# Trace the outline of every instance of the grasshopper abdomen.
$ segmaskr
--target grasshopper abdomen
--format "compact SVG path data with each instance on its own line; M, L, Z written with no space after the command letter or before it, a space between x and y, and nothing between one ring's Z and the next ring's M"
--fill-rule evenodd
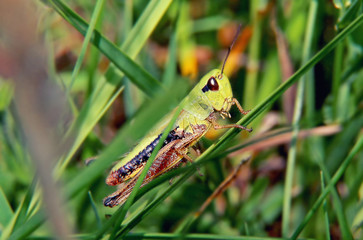
M140 169L143 168L156 146L159 142L162 135L162 132L149 144L141 151L127 163L116 170L112 171L106 180L107 184L112 186L117 185L127 180L131 174ZM166 146L168 144L173 141L182 138L176 130L169 131L168 135L164 141L162 147Z

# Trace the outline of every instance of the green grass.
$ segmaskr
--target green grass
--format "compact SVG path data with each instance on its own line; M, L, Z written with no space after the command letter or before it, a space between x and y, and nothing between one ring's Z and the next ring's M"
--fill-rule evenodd
M36 20L42 19L44 28L34 29L33 35L45 35L44 51L48 53L48 66L39 66L48 74L52 87L63 94L49 96L43 105L29 100L35 116L40 116L41 124L32 122L32 114L24 114L19 110L25 108L11 79L0 78L0 229L1 239L47 239L57 236L84 239L224 239L362 239L363 139L363 68L361 63L363 58L363 6L360 0L353 1L350 7L316 0L306 1L242 1L211 1L163 0L159 1L129 0L116 2L100 1L94 4L83 1L44 0L37 5L43 16L31 15ZM250 135L233 128L217 136L209 133L201 142L202 155L195 157L195 162L166 173L141 189L135 188L125 205L109 209L102 206L102 199L116 189L103 183L113 163L126 153L164 116L180 103L200 76L220 65L235 28L239 24L252 26L253 34L245 43L237 42L235 50L242 44L248 44L246 52L239 52L240 59L247 58L245 63L235 64L232 57L226 63L236 65L235 72L229 76L235 96L249 113L241 118L233 107L231 121L255 129ZM252 157L228 189L222 194L200 215L194 215L203 203L244 158ZM52 151L33 144L40 136L56 150L49 164L43 164L38 159ZM65 69L56 68L54 62L61 61L59 49L66 49L71 56L77 56ZM65 109L55 121L47 105L57 101ZM337 125L340 131L320 132L318 127ZM97 160L87 166L83 163L87 158L98 155ZM288 108L294 109L292 121L289 123ZM24 73L32 80L32 72L24 66ZM58 195L59 206L48 200ZM30 81L41 93L43 86ZM293 92L291 100L285 94L288 89ZM301 137L306 130L311 130L309 136ZM288 78L283 70L293 72ZM57 144L51 145L53 134ZM272 31L272 21L278 30ZM189 76L182 76L181 72L189 72ZM41 130L53 133L45 136ZM29 131L33 127L41 131ZM200 177L197 168L204 174ZM145 169L151 166L150 160Z

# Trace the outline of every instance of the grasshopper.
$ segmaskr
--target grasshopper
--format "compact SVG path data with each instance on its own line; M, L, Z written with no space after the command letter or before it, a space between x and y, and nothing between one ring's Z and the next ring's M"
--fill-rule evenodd
M192 124L193 133L188 132L178 131L178 134L180 134L180 138L177 139L170 142L160 149L157 155L146 176L141 185L142 187L157 177L177 167L182 163L181 159L185 159L192 162L191 158L187 155L188 149L191 145L205 133L206 127L205 125L201 125L193 126ZM115 205L123 204L131 193L141 172L139 170L135 177L134 177L121 188L117 191L110 195L104 199L104 205L110 207L117 206Z
M245 115L249 112L244 110L233 96L231 86L228 77L223 73L224 67L230 52L238 36L240 27L231 45L228 50L227 55L223 63L221 70L215 69L206 74L183 100L182 103L183 108L174 125L174 129L169 132L158 153L142 184L142 187L158 176L176 167L181 163L183 159L193 162L187 154L189 149L212 127L215 129L232 128L237 128L251 132L253 130L237 124L220 125L216 122L219 114L222 118L231 117L229 112L232 106L236 105L240 112ZM106 180L107 184L112 186L122 184L124 184L124 186L104 199L104 205L110 207L123 204L131 192L141 172L155 147L158 144L166 124L173 114L172 112L158 124L154 131L150 133L119 163L112 169Z

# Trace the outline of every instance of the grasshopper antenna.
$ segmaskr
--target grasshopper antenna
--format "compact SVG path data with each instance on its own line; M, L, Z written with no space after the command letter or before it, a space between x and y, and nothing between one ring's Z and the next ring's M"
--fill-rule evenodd
M223 75L224 68L227 60L231 51L231 50L237 39L241 31L242 25L243 24L239 24L237 31L231 44L228 49L227 54L223 63L220 76L222 77Z

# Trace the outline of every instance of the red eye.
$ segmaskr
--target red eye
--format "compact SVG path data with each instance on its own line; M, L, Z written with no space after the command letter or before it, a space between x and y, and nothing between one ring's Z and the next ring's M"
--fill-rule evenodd
M208 89L212 91L216 91L219 90L219 86L217 80L213 77L211 77L208 81L207 85Z

